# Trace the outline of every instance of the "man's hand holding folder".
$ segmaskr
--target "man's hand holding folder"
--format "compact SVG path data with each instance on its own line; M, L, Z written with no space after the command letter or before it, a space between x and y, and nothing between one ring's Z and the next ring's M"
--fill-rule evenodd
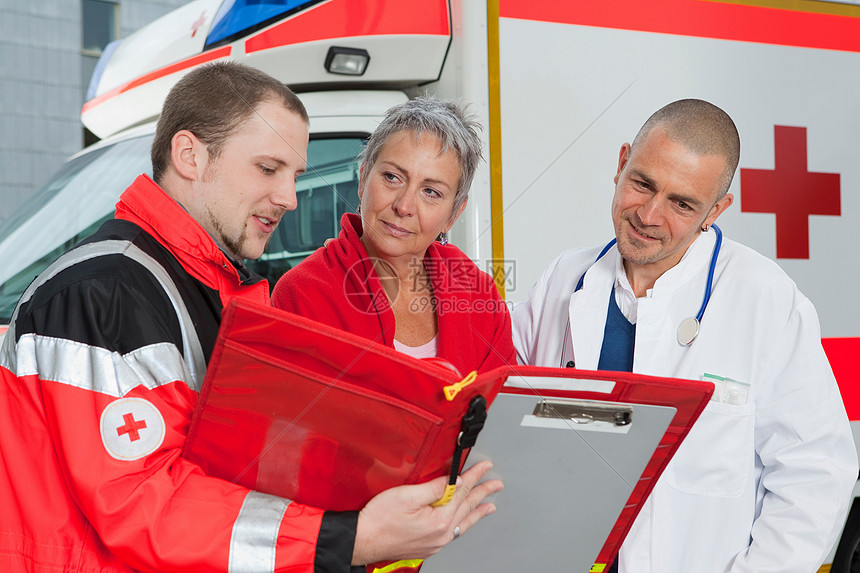
M422 484L400 486L389 489L377 495L360 511L352 564L359 565L383 560L425 558L435 554L448 543L455 539L455 527L461 535L481 519L495 511L495 506L488 502L482 503L486 497L499 492L503 487L502 481L496 479L480 482L492 467L490 461L482 461L464 472L458 480L456 492L450 502L443 506L435 507L430 505L443 495L448 480L443 476Z

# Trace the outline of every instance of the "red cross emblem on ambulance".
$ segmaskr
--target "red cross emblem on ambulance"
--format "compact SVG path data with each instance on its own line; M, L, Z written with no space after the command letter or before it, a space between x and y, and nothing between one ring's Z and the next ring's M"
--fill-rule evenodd
M841 215L840 174L809 172L807 165L807 129L803 127L774 126L775 161L773 170L755 169L741 169L740 175L741 197L741 211L753 213L773 213L776 217L776 255L778 259L809 259L809 215L827 215L836 216Z

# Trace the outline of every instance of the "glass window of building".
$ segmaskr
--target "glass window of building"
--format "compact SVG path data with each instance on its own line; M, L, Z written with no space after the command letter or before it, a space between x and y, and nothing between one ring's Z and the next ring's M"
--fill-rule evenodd
M83 90L84 101L88 100L89 84L100 57L107 45L119 38L119 7L117 3L101 0L82 0L82 41L81 52L82 56L81 69L81 83ZM98 138L87 129L83 127L83 146L86 147L96 142Z
M118 37L118 7L117 3L100 0L82 0L82 49L85 54L98 57L106 45Z

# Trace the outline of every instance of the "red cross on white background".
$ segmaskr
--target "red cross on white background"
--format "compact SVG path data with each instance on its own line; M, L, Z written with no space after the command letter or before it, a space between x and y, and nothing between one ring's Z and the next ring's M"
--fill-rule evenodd
M805 127L774 126L775 160L773 170L751 169L741 169L741 211L752 213L772 213L776 215L776 256L780 259L809 259L809 215L841 215L840 188L840 175L836 173L810 173L807 169L807 140Z
M155 451L162 444L166 434L165 421L160 411L150 402L142 398L132 397L117 399L106 406L101 415L100 426L101 441L107 453L113 458L124 462L141 459Z
M117 428L118 437L128 433L130 441L136 441L140 439L139 430L146 428L147 426L145 420L135 421L133 413L125 413L123 418L125 425Z

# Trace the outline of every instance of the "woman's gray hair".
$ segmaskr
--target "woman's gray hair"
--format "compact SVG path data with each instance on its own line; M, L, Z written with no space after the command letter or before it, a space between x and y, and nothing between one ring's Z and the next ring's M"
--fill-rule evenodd
M466 200L479 162L482 158L482 145L478 132L482 128L476 116L466 107L454 102L440 101L430 97L420 97L397 105L387 110L385 117L368 140L366 145L359 156L362 166L361 182L364 183L369 172L375 163L382 148L391 136L403 131L411 131L420 137L425 132L437 137L441 143L441 154L453 149L459 160L460 174L452 215L456 214Z

